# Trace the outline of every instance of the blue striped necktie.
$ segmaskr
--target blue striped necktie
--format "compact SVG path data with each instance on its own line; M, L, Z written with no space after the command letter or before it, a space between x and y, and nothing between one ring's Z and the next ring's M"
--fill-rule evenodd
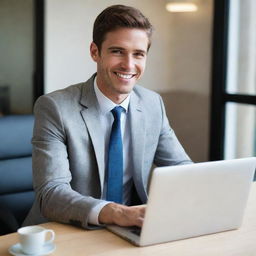
M118 203L122 203L123 193L123 149L121 129L121 123L120 119L123 108L118 106L111 110L114 117L114 121L112 127L109 143L108 159L107 170L107 193L106 198L108 201L112 201Z

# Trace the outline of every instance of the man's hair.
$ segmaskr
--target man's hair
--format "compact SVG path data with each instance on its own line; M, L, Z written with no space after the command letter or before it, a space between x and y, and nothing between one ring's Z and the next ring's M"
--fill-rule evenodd
M149 40L148 49L150 48L151 42L152 30L152 26L147 18L137 9L133 7L122 5L112 5L101 12L97 17L94 23L93 32L93 41L97 46L100 52L102 44L106 37L107 33L115 30L121 28L134 28L144 30L147 34Z

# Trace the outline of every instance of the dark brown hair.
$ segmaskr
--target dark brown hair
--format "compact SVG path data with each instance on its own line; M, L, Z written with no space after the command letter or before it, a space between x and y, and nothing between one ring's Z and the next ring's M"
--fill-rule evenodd
M147 34L149 41L148 50L151 44L152 26L147 18L136 8L123 5L112 5L101 12L97 17L94 23L93 32L93 41L97 46L100 52L102 44L105 39L107 33L115 30L119 28L135 28L144 30Z

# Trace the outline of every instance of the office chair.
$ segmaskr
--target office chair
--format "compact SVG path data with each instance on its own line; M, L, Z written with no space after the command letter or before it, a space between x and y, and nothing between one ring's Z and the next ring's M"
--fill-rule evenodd
M32 147L31 142L34 119L33 115L12 115L8 116L0 117L0 234L4 234L16 231L21 225L33 203L34 195L32 181L32 163L31 159L32 155Z

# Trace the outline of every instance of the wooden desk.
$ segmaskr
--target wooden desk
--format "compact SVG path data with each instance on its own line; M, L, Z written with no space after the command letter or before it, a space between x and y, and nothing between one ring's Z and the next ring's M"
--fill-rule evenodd
M85 256L89 255L100 256L120 256L133 255L146 256L150 255L159 256L163 255L184 256L239 256L256 256L256 184L254 182L250 195L242 227L240 229L226 232L194 238L146 247L140 248L134 246L122 239L106 230L87 231L72 226L55 223L47 223L42 226L53 229L56 231L56 251L50 255L63 256ZM12 234L0 237L0 256L8 256L8 248L12 245L18 242L17 233Z

